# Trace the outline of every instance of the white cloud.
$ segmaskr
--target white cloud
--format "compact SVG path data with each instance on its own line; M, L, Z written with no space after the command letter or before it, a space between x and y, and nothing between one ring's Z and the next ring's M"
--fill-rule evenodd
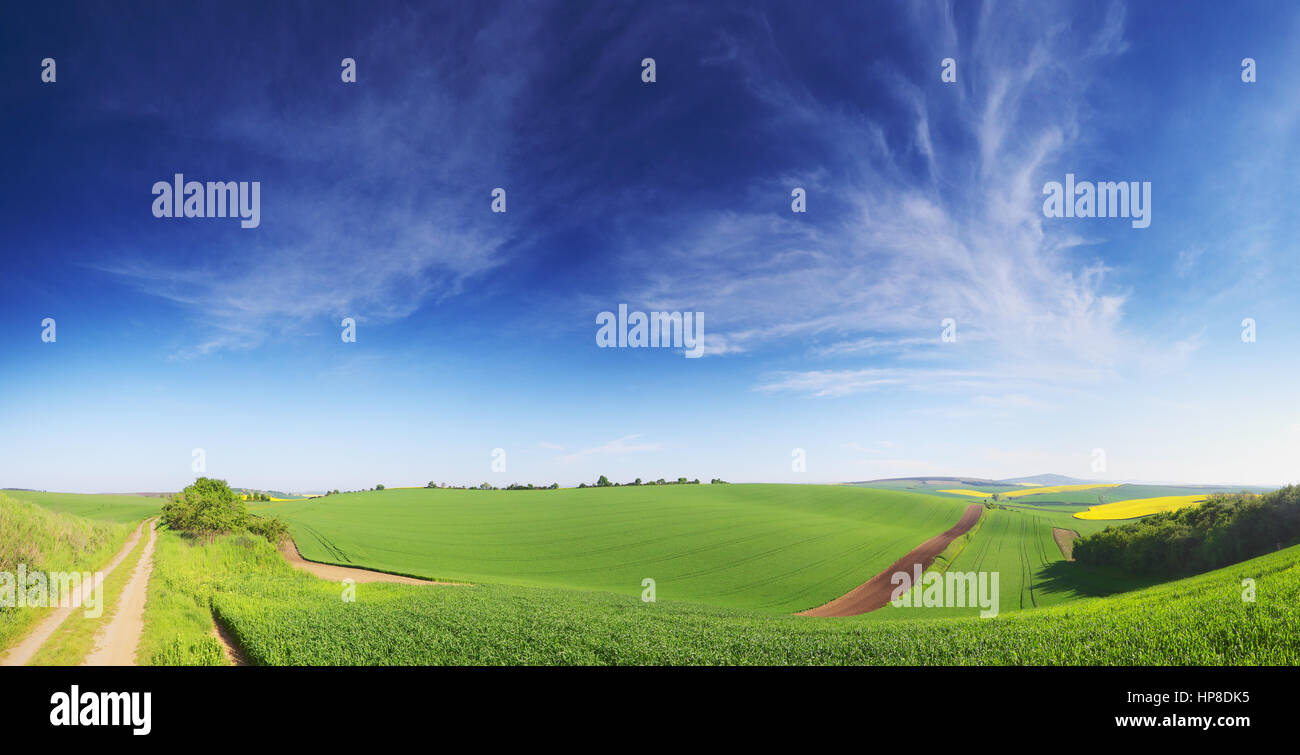
M856 356L890 358L944 349L938 338L944 317L957 320L959 343L980 345L961 353L962 366L1015 372L1044 359L1091 374L1136 363L1159 348L1122 327L1127 293L1108 279L1112 273L1090 240L1042 217L1040 187L1068 161L1083 122L1092 63L1124 53L1122 8L1113 5L1092 34L1066 24L1049 8L1027 15L1016 8L985 8L973 38L958 41L947 10L918 11L917 27L940 35L920 43L938 49L964 43L959 87L923 86L889 69L871 72L901 103L905 125L872 122L833 103L822 103L801 83L782 75L781 52L755 44L736 59L756 98L770 106L777 120L806 124L841 168L838 181L824 177L825 166L810 166L808 173L832 188L812 197L808 217L783 212L708 211L689 218L675 217L648 254L644 238L622 261L642 283L628 291L625 298L667 308L705 310L714 339L727 347L710 353L755 353L783 344L804 343L811 358ZM897 383L899 375L869 368L855 371L813 371L762 384L763 391L801 384L818 395L837 395ZM785 176L752 187L755 196L785 196L793 179ZM946 136L936 137L936 120L943 119ZM926 170L910 169L919 158Z
M634 441L642 436L634 433L598 446L586 448L565 456L561 457L561 461L567 464L586 460L593 457L606 456L614 456L658 450L662 448L661 444L651 443L634 443Z
M505 148L514 129L514 106L539 48L520 42L532 32L533 20L504 12L478 31L466 61L449 55L422 62L383 87L355 85L347 107L307 104L288 110L272 90L246 98L238 108L197 136L245 157L244 166L258 175L189 176L197 180L219 179L262 180L262 226L255 231L235 230L233 239L166 258L144 258L127 250L99 267L132 283L142 291L182 305L197 321L200 340L181 354L198 357L224 349L253 347L276 335L338 323L346 315L363 326L403 319L427 303L459 293L466 283L503 264L502 249L511 239L522 208L505 215L490 213L490 190L513 175ZM356 44L360 60L368 49L383 49L387 58L393 49L426 50L428 25L411 22L382 25Z

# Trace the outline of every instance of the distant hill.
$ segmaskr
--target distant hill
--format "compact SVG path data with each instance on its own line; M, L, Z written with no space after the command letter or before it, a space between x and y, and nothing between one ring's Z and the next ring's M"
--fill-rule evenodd
M866 481L858 481L847 483L857 485L877 483L902 482L914 482L925 483L929 482L958 483L973 485L997 485L1005 483L989 479L952 476L916 476L913 477L884 478Z
M1004 479L996 482L1000 484L1012 484L1027 483L1046 486L1088 484L1098 483L1098 480L1088 480L1056 474L1042 474L1032 476Z
M992 479L956 476L929 475L880 479L847 483L857 485L912 483L924 484L960 484L978 486L997 486L1006 487L1027 484L1047 486L1084 484L1096 484L1099 480L1087 480L1056 474L1040 474L1038 475L996 480Z

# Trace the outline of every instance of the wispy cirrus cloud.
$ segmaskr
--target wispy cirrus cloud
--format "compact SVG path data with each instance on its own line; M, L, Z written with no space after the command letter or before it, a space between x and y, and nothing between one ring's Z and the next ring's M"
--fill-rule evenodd
M563 463L568 464L587 460L591 458L607 456L615 456L659 450L664 446L654 443L635 442L642 435L634 434L621 437L598 446L589 447L560 457Z
M1129 365L1159 346L1144 341L1122 327L1127 292L1109 279L1114 272L1090 239L1046 222L1041 211L1041 182L1069 160L1089 114L1085 98L1096 67L1125 53L1123 5L1113 3L1090 30L1066 23L1053 9L984 5L973 31L959 35L946 3L914 6L915 42L936 64L922 75L877 62L867 72L872 81L901 105L878 120L823 97L806 82L789 76L780 50L757 34L731 64L742 74L756 101L767 107L775 124L819 141L826 161L809 165L803 174L757 179L749 194L766 200L767 211L707 210L665 225L653 255L628 253L623 260L634 272L628 298L665 309L703 309L710 317L709 353L756 353L802 343L809 359L869 358L873 364L944 348L939 337L943 318L955 318L961 343L980 345L950 359L967 366L996 364L1008 372L1041 358L1080 368L1076 375ZM841 395L926 377L921 370L819 370L762 382L760 390L801 388L819 395ZM794 184L809 187L809 210L804 216L789 212L787 195ZM940 84L937 61L950 54L959 58L959 85Z
M520 175L507 152L516 99L526 84L538 46L523 42L536 32L536 21L503 10L477 30L474 45L447 52L397 70L366 70L365 63L390 59L394 50L405 50L411 61L430 48L429 23L380 23L350 52L363 61L358 85L334 84L345 92L344 105L327 96L293 109L283 108L273 85L248 93L217 117L187 120L203 124L191 137L209 143L213 153L231 154L232 176L188 175L191 180L253 179L262 181L262 226L255 231L238 231L215 242L188 235L185 243L198 245L197 253L144 255L128 250L106 255L93 265L149 294L179 304L194 320L199 340L182 351L187 357L255 346L276 335L349 315L369 324L400 320L432 301L460 293L465 284L500 266L522 209L503 215L490 212L490 190Z

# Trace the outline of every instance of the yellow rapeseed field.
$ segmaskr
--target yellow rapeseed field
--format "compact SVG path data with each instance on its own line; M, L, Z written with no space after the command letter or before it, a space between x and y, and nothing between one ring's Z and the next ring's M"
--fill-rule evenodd
M1091 507L1086 511L1075 513L1073 517L1086 520L1118 520L1135 518L1166 511L1170 511L1200 504L1207 500L1207 495L1188 495L1186 496L1171 496L1126 500Z

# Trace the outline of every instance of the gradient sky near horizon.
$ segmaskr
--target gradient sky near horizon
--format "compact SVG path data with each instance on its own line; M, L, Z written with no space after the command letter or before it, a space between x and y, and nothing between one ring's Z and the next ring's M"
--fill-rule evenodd
M191 449L205 449L208 474L245 487L298 491L412 485L688 478L825 483L921 474L1005 477L1052 472L1084 478L1273 485L1300 481L1300 177L1300 7L1281 3L440 3L147 3L6 4L0 12L0 130L6 176L0 187L0 486L88 492L176 490L192 479ZM261 227L244 230L235 220L153 218L151 186L178 173L191 180L261 181ZM1135 230L1126 220L1044 218L1042 186L1073 172L1080 180L1151 181L1151 227ZM597 349L595 316L618 308L705 312L705 357L687 360L680 349ZM340 82L341 58L357 60L357 84ZM508 212L490 212L492 188L507 189ZM358 320L356 344L339 339L344 316ZM793 187L807 188L807 213L791 212ZM44 57L56 58L57 83L40 82ZM939 80L944 57L957 60L957 83ZM642 58L656 59L657 82L641 82ZM41 342L44 317L57 319L57 342ZM941 342L941 321L957 320L957 342ZM1244 57L1257 60L1257 82L1241 82ZM1242 319L1256 320L1257 342L1242 342ZM492 472L492 449L506 450L506 472ZM806 451L807 472L791 469L794 448ZM1096 448L1106 450L1106 472L1091 469Z

